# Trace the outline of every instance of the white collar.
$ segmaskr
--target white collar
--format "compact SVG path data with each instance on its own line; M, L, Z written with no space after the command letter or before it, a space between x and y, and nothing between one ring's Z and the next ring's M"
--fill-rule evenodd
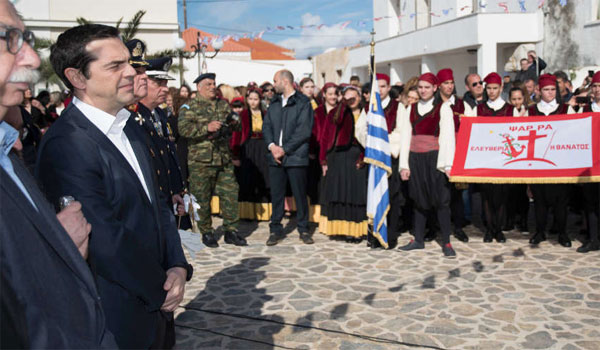
M498 97L497 99L493 101L489 100L487 101L487 105L494 110L498 110L504 106L505 102L502 98L503 97Z
M131 114L128 110L124 108L119 111L116 116L114 116L82 101L76 97L74 97L72 102L102 133L106 135L110 133L121 134Z
M542 99L539 103L539 108L542 110L548 110L552 111L558 107L558 104L555 98L552 101L548 103L543 100Z
M387 97L386 95L386 98L381 101L382 107L382 108L386 109L389 104L391 100L389 95L389 93Z
M424 101L420 99L417 104L417 109L418 113L422 115L430 112L433 108L434 99L433 97L428 100L429 101Z
M450 105L454 105L456 101L455 96L456 95L451 95L451 96L447 101Z
M418 102L419 106L422 106L424 108L432 108L433 106L434 99L433 97L426 101L424 101L420 99Z
M592 111L595 112L600 112L600 103L599 105L596 101L592 102L591 107Z

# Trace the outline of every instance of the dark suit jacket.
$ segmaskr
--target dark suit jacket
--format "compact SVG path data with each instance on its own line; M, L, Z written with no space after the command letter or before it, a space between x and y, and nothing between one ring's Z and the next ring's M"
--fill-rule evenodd
M273 143L279 145L280 133L283 129L283 139L282 146L285 152L282 163L283 167L308 166L309 160L309 143L311 136L313 124L313 110L309 99L297 90L288 100L286 106L282 108L282 97L279 95L274 98L270 104L263 122L263 137L267 146ZM269 165L273 166L278 165L269 151L268 156Z
M82 114L72 103L45 135L40 146L36 171L36 175L51 202L56 204L61 196L70 195L82 203L85 216L92 226L90 242L90 260L98 275L98 286L107 318L107 325L121 348L147 348L152 344L160 317L159 311L167 295L163 288L167 269L177 266L188 267L182 248L172 213L156 183L144 136L134 124L135 120L131 117L124 129L138 161L151 196L149 200L135 172L120 152L106 136Z
M0 228L1 305L2 335L0 343L2 348L26 347L31 348L115 348L116 344L112 335L106 330L104 314L100 304L100 298L90 269L57 219L54 210L39 191L32 177L15 155L10 155L15 172L24 184L36 206L37 211L6 172L0 167Z

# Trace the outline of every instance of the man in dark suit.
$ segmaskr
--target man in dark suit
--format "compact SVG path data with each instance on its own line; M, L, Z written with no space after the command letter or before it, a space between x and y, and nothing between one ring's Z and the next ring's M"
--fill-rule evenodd
M69 195L82 202L84 214L92 226L89 259L97 274L97 282L106 316L108 329L113 333L120 348L171 348L174 344L173 312L182 300L186 280L191 277L191 267L186 261L171 211L157 186L143 134L136 127L129 111L123 108L134 101L133 80L136 73L129 61L130 53L120 39L117 28L95 24L89 24L71 28L60 35L51 50L50 60L56 73L74 94L73 100L45 135L40 146L36 174L51 201L55 203L60 196Z
M266 244L274 245L283 239L283 229L281 223L284 212L284 200L287 183L289 179L297 208L298 230L302 241L306 244L312 244L313 240L308 230L307 174L307 169L309 161L309 145L313 123L313 110L309 99L302 94L295 91L293 85L294 79L292 73L287 70L281 70L274 75L274 86L278 95L270 103L263 125L263 133L265 142L268 146L269 173L271 184L272 213L270 227L270 236Z
M42 195L25 166L12 151L21 147L18 137L18 131L11 127L5 118L10 110L17 119L21 118L18 106L22 100L24 91L30 83L35 83L40 60L32 48L34 38L24 27L12 4L5 0L0 0L0 27L7 32L0 44L0 268L0 348L116 348L114 337L106 330L104 316L93 276L83 257L87 256L87 244L90 227L81 211L81 203L72 203L57 215Z

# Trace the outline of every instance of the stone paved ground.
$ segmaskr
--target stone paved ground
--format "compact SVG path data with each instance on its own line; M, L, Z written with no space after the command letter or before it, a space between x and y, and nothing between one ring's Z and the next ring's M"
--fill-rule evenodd
M193 262L196 274L187 288L183 307L176 312L178 349L478 349L560 349L565 350L600 349L600 253L579 254L575 252L578 242L568 250L552 240L543 243L536 250L527 244L528 237L516 232L509 233L507 244L483 244L480 232L472 226L466 227L471 239L470 243L453 242L458 255L456 259L443 258L439 243L426 243L426 250L414 252L371 250L364 245L333 241L320 234L315 234L315 245L302 245L295 230L279 245L270 248L265 245L268 233L268 224L242 223L240 231L249 234L249 246L241 248L223 244L217 249L204 249ZM400 239L400 244L406 243L410 238L406 233Z

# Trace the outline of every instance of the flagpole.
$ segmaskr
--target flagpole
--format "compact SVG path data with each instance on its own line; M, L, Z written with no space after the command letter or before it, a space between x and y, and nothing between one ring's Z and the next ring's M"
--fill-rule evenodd
M374 37L376 33L375 32L373 27L371 33L370 52L370 57L369 74L371 78L371 87L374 82L373 78L375 70L375 42Z

